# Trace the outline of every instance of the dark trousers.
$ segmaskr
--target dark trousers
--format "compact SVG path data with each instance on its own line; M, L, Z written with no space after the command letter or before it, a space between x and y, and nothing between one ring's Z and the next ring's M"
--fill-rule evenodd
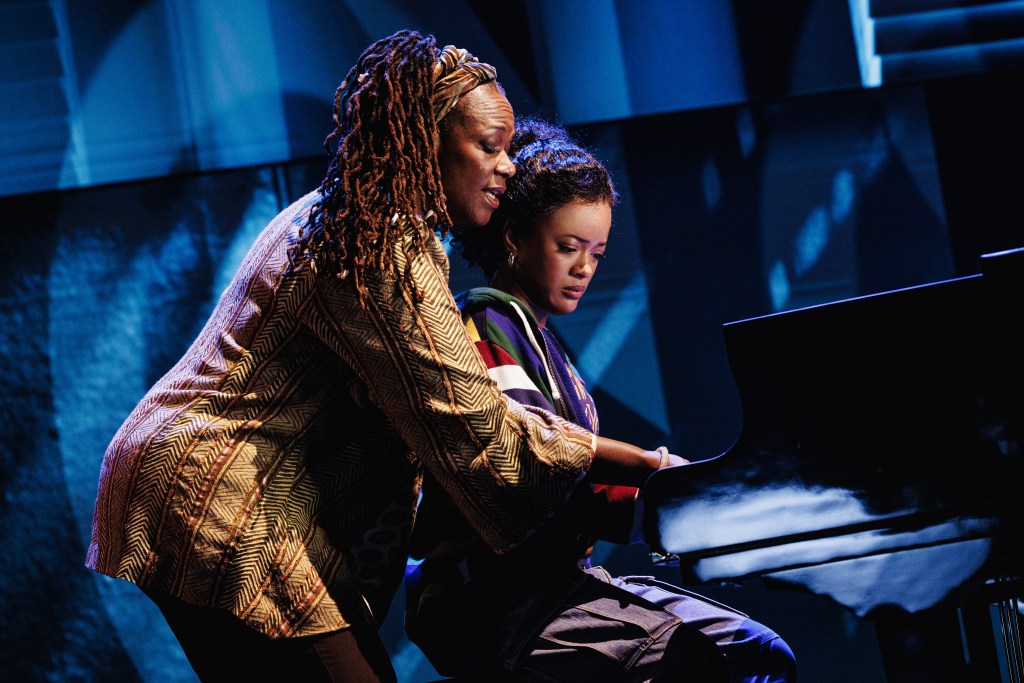
M164 593L147 592L148 596L156 603L183 649L194 671L203 683L247 681L300 681L312 683L395 683L397 678L386 651L373 625L357 626L326 634L294 638L269 638L257 632L227 611L190 605Z

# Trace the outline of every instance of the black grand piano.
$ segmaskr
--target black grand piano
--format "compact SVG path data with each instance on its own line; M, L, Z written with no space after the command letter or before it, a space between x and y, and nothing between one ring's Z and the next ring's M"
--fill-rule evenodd
M1024 451L1024 248L982 256L976 275L732 323L723 327L728 356L741 398L744 425L733 447L717 457L653 474L646 485L646 530L656 561L678 565L685 585L740 582L749 578L826 595L862 617L874 620L888 681L1000 681L1000 671L1009 671L1010 681L1021 681L1016 598L1022 595L1018 558L1024 547ZM995 632L1005 639L1002 656Z

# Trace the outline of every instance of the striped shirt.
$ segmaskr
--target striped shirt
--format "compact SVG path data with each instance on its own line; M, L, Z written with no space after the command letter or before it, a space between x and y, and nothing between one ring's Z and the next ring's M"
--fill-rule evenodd
M525 581L526 567L542 581L546 574L557 573L576 566L596 537L620 543L629 543L635 520L636 487L589 484L575 491L571 502L533 537L507 556L490 558L491 553L477 544L474 535L449 497L429 476L424 484L423 504L414 534L413 556L429 558L456 553L471 552L488 574L499 576L517 576L519 581ZM548 330L539 327L528 308L510 294L491 288L476 288L456 296L469 336L500 389L516 401L558 414L596 433L598 426L594 403L557 339Z
M506 395L522 403L553 412L584 427L595 434L600 433L596 405L560 342L547 328L540 327L528 308L515 297L494 288L479 287L459 294L456 299L469 335L483 359L490 375ZM576 517L585 521L584 529L594 537L621 543L631 542L637 521L635 503L638 493L636 487L594 484L590 486L593 495L577 495L575 503L582 513Z

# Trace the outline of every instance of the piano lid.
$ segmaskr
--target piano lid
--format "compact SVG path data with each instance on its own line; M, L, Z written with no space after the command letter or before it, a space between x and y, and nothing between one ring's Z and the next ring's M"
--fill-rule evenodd
M982 256L982 274L731 323L723 327L728 354L741 399L744 423L734 446L718 457L653 474L645 487L647 537L655 552L677 556L683 571L702 581L739 578L861 558L970 542L958 582L976 571L1019 524L1024 501L1021 490L1024 366L1019 328L1024 277L1024 249Z

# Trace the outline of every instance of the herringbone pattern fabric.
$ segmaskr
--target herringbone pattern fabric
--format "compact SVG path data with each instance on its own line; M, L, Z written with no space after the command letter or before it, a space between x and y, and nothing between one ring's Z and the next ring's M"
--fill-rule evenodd
M593 435L573 425L506 400L491 382L462 325L447 286L447 259L439 242L412 259L411 270L421 301L391 276L370 279L371 304L363 310L349 281L317 278L308 268L285 276L288 252L313 198L309 194L277 217L258 239L197 340L181 360L147 394L113 438L103 461L87 566L197 604L229 609L258 630L272 636L311 635L371 619L366 607L381 616L402 577L423 465L442 483L482 537L499 551L518 544L565 500L593 458ZM405 269L406 250L393 254L397 273ZM409 235L426 228L407 223Z

